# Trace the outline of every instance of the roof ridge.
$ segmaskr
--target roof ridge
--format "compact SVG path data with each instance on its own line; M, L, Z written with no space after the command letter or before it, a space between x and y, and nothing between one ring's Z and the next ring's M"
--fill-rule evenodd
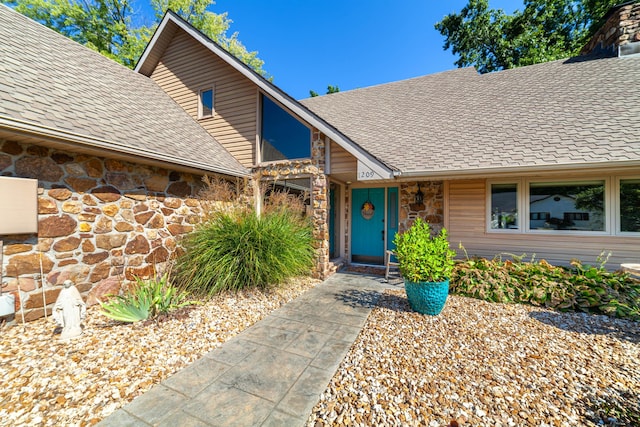
M318 99L326 99L327 96L342 95L349 95L361 91L390 87L396 85L401 85L425 79L433 79L440 78L446 75L450 75L463 76L463 75L476 76L480 75L472 65L468 67L464 67L436 72L434 73L417 76L395 81L376 84L369 86L342 91L337 92L330 94L321 95L313 97L303 98L300 102Z

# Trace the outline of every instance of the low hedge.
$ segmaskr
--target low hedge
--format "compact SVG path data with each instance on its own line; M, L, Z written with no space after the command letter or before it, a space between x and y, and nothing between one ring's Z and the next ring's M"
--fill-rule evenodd
M578 311L601 314L640 321L640 281L633 279L628 273L620 271L608 271L603 266L593 267L574 259L570 268L551 265L544 260L526 263L515 256L514 260L472 258L457 264L454 269L451 280L451 293L501 303L523 303L566 311Z

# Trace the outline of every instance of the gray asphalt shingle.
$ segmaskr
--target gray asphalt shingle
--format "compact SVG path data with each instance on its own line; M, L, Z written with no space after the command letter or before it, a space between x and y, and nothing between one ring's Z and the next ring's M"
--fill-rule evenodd
M230 173L239 175L248 173L246 169L158 86L152 80L114 62L21 15L4 5L0 5L0 118L11 121L24 122L43 128L49 128L106 141L114 147L121 146L137 152L142 156L158 159L172 158L176 163L187 165L197 164L205 171Z
M377 86L306 99L300 102L385 163L404 172L459 172L477 169L565 165L569 166L587 163L640 161L640 56L624 58L586 58L557 61L481 75L472 68L460 69Z

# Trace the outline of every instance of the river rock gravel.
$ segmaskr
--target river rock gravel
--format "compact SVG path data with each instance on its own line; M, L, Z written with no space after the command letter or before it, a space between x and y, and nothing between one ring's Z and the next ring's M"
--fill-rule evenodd
M313 411L307 423L309 427L332 425L429 426L581 426L585 425L638 426L640 422L640 323L581 313L560 313L523 305L497 304L451 295L443 312L435 318L412 312L402 290L392 290L385 293Z
M83 334L74 340L62 341L53 333L55 326L51 318L38 320L25 325L5 326L0 329L0 426L81 426L92 425L185 366L194 361L279 307L319 283L312 279L298 279L283 287L267 291L254 290L219 295L202 305L193 306L165 319L128 324L114 322L100 314L97 306L88 309Z
M581 425L638 426L640 418L640 323L581 313L559 313L529 306L496 304L451 295L443 312L435 318L411 312L403 291L387 290L313 411L306 425L421 426L478 426L575 426ZM127 325L115 323L100 315L96 306L89 309L82 337L65 343L57 339L51 319L0 329L0 426L90 426L271 312L315 285L316 281L304 280L285 288L267 292L257 290L219 296L210 301L163 320Z

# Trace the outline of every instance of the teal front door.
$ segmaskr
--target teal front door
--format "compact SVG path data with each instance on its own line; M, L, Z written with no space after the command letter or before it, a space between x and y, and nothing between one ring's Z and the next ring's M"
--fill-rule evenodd
M380 265L384 264L385 247L391 248L393 238L397 229L397 215L398 211L397 196L397 188L373 188L369 189L352 189L352 208L351 261L357 263L376 264Z

